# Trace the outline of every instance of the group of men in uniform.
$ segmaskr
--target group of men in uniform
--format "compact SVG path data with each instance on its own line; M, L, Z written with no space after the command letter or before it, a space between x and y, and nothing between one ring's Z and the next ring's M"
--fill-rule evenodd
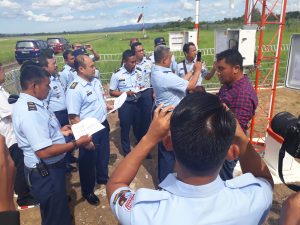
M229 49L216 55L216 62L211 72L206 71L201 61L195 61L188 54L195 55L193 45L189 43L183 47L187 58L182 62L183 67L178 66L180 75L176 76L170 67L172 62L172 55L169 48L164 45L157 46L154 51L155 65L152 66L151 81L155 98L155 111L148 131L127 157L122 160L112 174L106 188L108 198L112 211L121 224L239 224L263 224L268 214L272 201L273 180L267 166L256 152L246 136L248 124L255 112L258 100L248 76L243 73L243 56L235 49ZM136 175L139 168L157 144L159 145L158 152L165 161L158 162L158 166L162 165L164 174L159 174L160 190L153 190L142 188L135 191L130 188L130 184ZM202 88L197 88L203 78L210 79L217 70L222 87L216 95L206 93ZM238 157L244 174L233 179L233 170ZM188 71L189 64L193 64L192 70Z
M57 224L57 218L60 218L60 224L70 224L71 217L68 208L68 200L65 188L66 161L70 158L65 156L79 146L79 155L78 162L82 196L91 204L95 205L99 204L99 199L94 193L95 183L105 184L109 181L108 170L108 165L110 149L109 142L109 124L107 120L107 110L112 109L110 105L106 103L101 81L95 76L96 71L93 59L87 55L84 49L80 48L74 51L67 50L63 55L66 64L62 72L58 73L55 58L50 54L45 53L40 56L38 65L32 64L24 65L21 69L20 81L22 89L20 97L15 104L12 117L14 129L19 146L23 150L25 166L25 177L34 199L40 203L42 223L46 225ZM235 102L238 93L232 90L241 78L242 65L229 57L231 55L241 58L237 51L220 54L218 60L219 65L215 64L209 73L202 61L196 61L196 46L192 43L186 43L183 48L185 59L178 64L166 44L164 38L156 38L154 42L155 48L152 60L146 58L143 46L140 42L131 43L131 48L123 52L121 64L121 68L112 74L109 87L111 96L117 97L126 92L127 97L125 102L117 112L120 120L122 149L125 156L131 153L131 147L129 135L132 126L137 143L142 142L143 137L147 134L155 108L169 111L179 104L183 98L197 92L198 95L204 95L205 91L201 87L202 79L210 79L215 73L216 69L223 74L220 79L221 83L229 86L220 93L220 99L228 97L225 93L233 97L224 103L234 110L241 105ZM176 157L175 151L167 150L159 137L156 141L158 145L158 178L161 183L173 171ZM77 140L72 139L70 124L75 124L88 117L96 118L106 128L90 136L83 136ZM252 107L252 112L247 115L252 117L256 108L255 97L251 96L254 103ZM124 190L116 195L110 191L109 196L121 197ZM246 76L241 84L245 86L250 85ZM145 158L151 158L149 150ZM100 58L98 54L94 54L94 59ZM95 52L90 45L90 51ZM225 65L221 64L225 59Z

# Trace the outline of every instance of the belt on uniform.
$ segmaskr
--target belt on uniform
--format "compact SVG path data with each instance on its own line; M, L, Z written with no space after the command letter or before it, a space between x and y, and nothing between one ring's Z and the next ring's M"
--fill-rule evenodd
M69 113L67 111L67 109L64 110L56 111L53 113L65 114Z
M46 164L47 168L50 169L65 168L66 166L66 162L64 157L63 159L59 160L59 161L52 164ZM30 170L39 172L38 171L38 169L36 168L28 168Z

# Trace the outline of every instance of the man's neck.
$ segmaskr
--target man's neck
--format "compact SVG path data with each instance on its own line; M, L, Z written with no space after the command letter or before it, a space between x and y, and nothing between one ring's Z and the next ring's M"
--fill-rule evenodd
M195 60L189 57L186 57L186 61L189 63L191 63Z
M143 58L144 57L140 58L136 58L137 62L137 64L142 62Z
M171 67L164 64L160 63L156 63L155 65L167 68L169 68Z
M213 174L211 175L203 176L195 175L190 172L182 166L176 161L175 172L176 170L177 175L177 179L183 182L188 184L197 186L204 185L208 184L214 181L217 177L219 173L219 171L217 171Z
M244 75L242 71L241 72L235 75L234 80L228 85L231 85L244 77Z
M38 99L35 95L33 91L29 90L24 90L20 93L23 93L31 96ZM39 98L39 100L40 100L40 99Z
M132 73L134 70L135 69L129 70L125 64L124 63L124 68L128 71L126 72Z
M91 82L92 80L92 78L85 76L81 74L79 74L79 77L88 82Z

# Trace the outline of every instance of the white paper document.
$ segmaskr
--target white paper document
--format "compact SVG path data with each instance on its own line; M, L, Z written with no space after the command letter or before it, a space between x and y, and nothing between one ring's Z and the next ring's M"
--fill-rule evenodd
M153 88L151 87L148 87L144 88L135 90L135 93L142 92L148 89Z
M126 100L127 96L126 92L123 93L118 97L114 100L114 108L108 112L108 114L115 111L116 110L122 106Z
M85 118L78 123L71 126L72 131L75 138L77 140L82 136L87 135L91 135L105 128L96 118Z

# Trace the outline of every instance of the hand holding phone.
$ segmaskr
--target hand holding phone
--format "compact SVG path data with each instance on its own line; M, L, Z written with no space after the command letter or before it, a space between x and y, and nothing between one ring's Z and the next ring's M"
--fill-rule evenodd
M197 61L200 62L201 60L201 53L202 52L198 51L197 56Z

